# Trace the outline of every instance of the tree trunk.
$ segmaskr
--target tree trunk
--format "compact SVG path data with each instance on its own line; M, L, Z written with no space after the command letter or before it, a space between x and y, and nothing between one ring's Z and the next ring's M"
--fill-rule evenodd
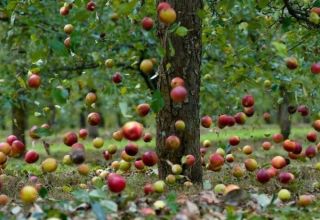
M199 106L200 72L202 46L201 37L201 20L197 15L198 11L204 6L202 0L170 0L168 1L175 10L177 14L177 21L189 30L187 36L183 37L179 37L173 33L168 33L166 28L163 24L159 24L158 29L158 34L162 45L165 49L166 53L159 66L159 76L158 87L164 100L165 105L157 115L157 153L160 159L158 164L159 172L159 177L163 179L172 172L170 165L168 165L167 160L174 164L180 163L181 157L188 154L192 154L196 157L196 161L195 165L184 170L184 173L192 182L202 184L202 171L200 151ZM188 91L188 98L181 104L173 103L170 97L170 93L171 89L170 85L171 79L178 76L185 80L185 86ZM181 144L180 149L173 151L168 150L165 145L165 141L167 137L174 134L180 138ZM183 120L187 127L183 133L176 133L174 123L178 120ZM171 42L173 48L169 48L169 42Z
M18 101L18 103L14 103L12 106L12 134L16 136L20 140L24 143L26 143L25 140L25 132L27 125L27 119L26 108L23 102L22 101Z
M284 137L286 140L289 136L291 131L291 122L290 115L288 111L288 108L290 101L289 93L285 87L286 86L280 85L280 95L283 99L282 103L279 105L278 114L278 120L280 127L281 133Z

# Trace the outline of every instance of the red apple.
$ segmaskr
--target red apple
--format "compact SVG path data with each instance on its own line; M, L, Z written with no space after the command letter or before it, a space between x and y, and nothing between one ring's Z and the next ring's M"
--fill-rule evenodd
M74 143L71 147L72 150L80 150L84 151L85 149L84 145L80 143Z
M169 3L165 2L162 2L158 4L157 8L157 12L161 12L159 11L167 9L171 8L171 5Z
M312 158L316 156L317 152L315 147L311 146L309 146L305 151L305 155L309 158L311 159Z
M139 104L136 109L137 112L139 116L143 117L147 115L149 113L150 109L150 105L146 103L142 103L144 104Z
M284 138L282 134L278 133L276 135L275 133L272 137L272 138L275 143L279 143L283 141Z
M144 191L145 195L146 195L150 194L154 192L154 189L153 184L147 183L147 185L146 183L144 187Z
M310 131L307 135L307 140L311 142L316 142L317 138L317 133L313 131Z
M314 74L319 74L320 72L320 62L312 64L311 68L311 72Z
M125 152L130 156L135 156L138 152L139 149L137 144L131 142L127 144L125 148Z
M307 106L303 105L299 105L301 106L298 106L297 110L301 115L302 116L307 116L309 114L309 110Z
M312 8L311 8L310 12L313 12L318 14L319 16L320 14L320 8L318 7L314 7Z
M266 123L270 123L271 121L271 114L269 112L265 112L263 115L263 118Z
M201 125L205 128L210 128L210 127L212 124L212 118L210 116L206 115L207 116L203 116L201 119Z
M254 104L254 97L251 95L247 95L243 97L242 100L242 105L245 107L252 107Z
M296 147L296 143L295 142L288 139L283 142L283 146L284 150L286 150L288 152L292 152L294 151Z
M101 120L101 118L100 114L96 112L93 112L89 114L87 118L88 123L92 126L96 126L96 125L100 124Z
M171 82L171 88L174 88L178 86L183 86L184 88L185 83L183 79L179 77L176 77L172 79Z
M180 102L184 102L187 96L187 91L185 87L181 86L176 86L178 87L175 87L171 90L170 95L171 99L175 102L182 103Z
M13 145L12 144L15 140L19 140L18 139L15 135L9 135L6 140L6 141L9 145Z
M88 130L86 129L80 129L79 132L79 137L82 139L86 139L88 135Z
M139 123L135 121L130 121L125 124L122 129L123 135L126 139L132 141L136 141L140 139L142 137L143 131L144 130L142 124Z
M115 193L119 193L125 189L126 185L126 180L121 176L117 174L113 173L112 173L108 175L107 180L107 184L110 191Z
M109 151L105 150L107 151L103 151L103 156L105 160L109 160L112 159L112 155Z
M68 132L64 135L63 140L64 144L68 146L72 146L73 144L77 143L78 139L76 133L72 132Z
M270 177L266 169L261 169L257 172L256 177L257 181L260 181L258 182L265 184L263 183L267 183L270 179Z
M170 150L175 150L179 148L181 143L180 144L180 140L177 136L173 135L170 135L172 136L167 137L165 144L167 148L172 149Z
M271 164L274 168L279 169L281 169L287 165L287 162L285 158L281 156L276 156L271 160Z
M24 160L28 163L34 163L39 159L39 155L36 151L30 150L28 151L27 151L24 157Z
M112 77L112 81L116 84L118 84L122 82L122 76L120 72L116 72Z
M296 58L294 57L290 57L286 59L286 65L288 69L293 70L297 68L298 66L298 62Z
M302 145L300 143L296 142L295 143L295 147L293 151L291 152L295 154L300 154L302 151Z
M25 147L24 143L19 140L15 140L15 142L14 140L11 146L11 156L15 157L19 156L25 151Z
M144 17L142 21L141 20L141 24L143 28L143 29L148 31L152 29L154 24L154 22L152 18L148 17Z
M316 131L320 131L320 120L315 120L313 123L312 127L313 125L313 127Z
M91 1L89 1L86 6L87 10L90 11L94 11L96 7L96 6L95 2Z
M236 123L241 125L245 124L246 118L247 117L245 113L241 112L238 112L234 117L234 118L236 122Z
M143 137L144 142L147 142L145 143L150 142L151 142L152 138L152 134L150 133L145 133Z
M216 167L221 167L224 163L224 159L221 155L217 153L214 153L210 155L209 161L211 166L215 168Z
M246 115L248 117L252 117L253 116L255 111L254 106L250 106L252 107L245 107L243 111Z
M28 86L31 88L39 88L41 83L41 79L39 75L35 74L33 74L29 76L28 81Z
M281 172L278 177L279 182L284 183L282 184L287 184L293 181L294 179L294 175L292 173L286 172Z
M158 161L158 157L157 155L154 151L148 150L150 151L146 151L142 156L142 160L143 162L146 166L150 166L150 167L155 165Z
M195 164L196 160L194 156L190 154L188 156L187 154L184 158L183 164L186 164L188 166L193 166Z
M268 151L269 150L271 149L272 145L270 142L266 141L264 142L263 142L262 146L264 150Z
M64 6L60 8L60 15L65 16L69 14L69 8L65 6Z
M143 159L137 159L134 163L135 168L139 170L143 170L145 166L142 160Z
M233 146L235 146L239 144L240 142L240 138L237 136L233 136L229 138L229 144Z

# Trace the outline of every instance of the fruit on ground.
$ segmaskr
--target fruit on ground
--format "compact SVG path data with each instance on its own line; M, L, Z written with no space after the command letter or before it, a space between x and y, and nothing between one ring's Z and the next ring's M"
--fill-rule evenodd
M252 107L245 107L243 111L247 117L252 117L253 116L255 111L254 106L250 106Z
M170 95L171 99L175 102L179 103L184 102L187 96L187 91L185 87L181 86L176 86L178 87L175 87L171 90Z
M84 151L85 149L84 145L81 143L76 143L71 146L72 150L79 150Z
M28 163L34 163L39 159L39 155L36 151L32 150L28 150L30 151L27 151L24 157L24 160Z
M233 155L231 154L227 154L225 159L226 159L227 162L230 163L234 162L235 159Z
M236 123L241 125L245 124L246 118L247 117L245 113L241 112L238 112L234 117L234 118L236 122Z
M82 164L85 160L85 155L83 150L75 149L77 150L72 150L71 155L70 154L72 162L75 164Z
M136 109L137 112L139 116L143 117L147 115L149 113L150 109L150 105L146 103L142 103L144 104L139 104Z
M297 204L302 207L304 207L308 206L312 204L315 198L313 195L300 195L298 199Z
M287 201L291 199L291 194L289 190L285 189L281 189L278 193L278 197L281 201L285 202L283 201Z
M28 86L31 88L35 88L35 89L40 87L41 81L41 80L40 76L36 74L33 74L29 76L28 81Z
M46 159L41 163L41 167L44 172L53 172L57 169L58 165L58 163L56 159L52 158L48 158Z
M176 175L177 175L181 174L183 170L181 165L177 164L173 164L175 165L172 165L171 169L173 174Z
M1 194L0 197L0 206L4 206L8 204L9 200L9 197L7 195L3 194Z
M290 57L285 60L286 61L286 65L288 69L293 70L297 68L298 66L298 60L294 57Z
M92 142L94 147L98 149L102 147L103 147L104 143L104 142L103 138L99 137L95 137L97 138L94 138Z
M165 189L166 184L165 183L163 180L160 180L156 181L153 185L153 189L154 187L155 192L159 193L163 193Z
M66 24L64 27L64 32L69 35L73 32L74 28L72 24Z
M120 130L113 132L112 136L114 140L119 141L121 141L123 138L123 132L121 128Z
M113 144L110 144L107 148L108 152L111 154L115 154L117 150L117 146Z
M139 159L135 161L134 164L135 168L139 170L143 170L145 167L145 166L142 160L140 159Z
M308 158L312 158L316 156L317 152L315 147L311 146L310 146L305 150L305 154Z
M80 129L79 132L79 138L84 139L86 139L88 135L88 133L89 133L87 129Z
M294 175L292 173L286 172L281 172L278 176L279 183L280 182L284 184L287 184L293 181L294 179Z
M114 66L114 62L113 59L107 59L105 62L105 66L108 68L112 68Z
M68 146L72 146L73 144L77 143L78 140L77 135L76 133L72 132L68 132L64 135L63 140L64 144Z
M63 158L63 164L70 165L72 164L71 156L69 155L65 155Z
M320 62L316 63L315 63L311 65L311 72L314 74L319 74L320 72Z
M176 179L175 175L171 174L169 174L166 178L166 182L169 184L175 184L176 183Z
M255 159L249 158L250 159L246 159L244 163L245 164L245 168L249 171L253 171L257 169L258 165L257 161Z
M203 116L201 119L201 125L205 128L210 128L212 124L212 118L210 116L206 115L207 116Z
M16 157L20 155L25 151L25 147L24 143L19 140L16 140L12 142L11 148L11 152L10 156Z
M283 146L284 150L286 150L288 152L292 152L294 151L296 147L296 143L295 142L288 139L283 142Z
M148 17L144 17L141 22L141 24L144 30L148 30L147 31L152 29L154 24L154 22L152 18Z
M256 177L257 181L259 181L261 183L266 183L270 180L270 176L267 171L266 169L261 169L257 172Z
M122 76L120 72L117 72L113 74L112 79L113 83L118 84L122 82Z
M86 176L89 174L90 170L89 166L86 164L82 164L78 165L77 169L79 173L80 174Z
M271 164L274 168L279 169L281 169L287 165L286 159L284 157L280 156L276 156L271 160Z
M251 95L245 95L242 99L242 103L243 107L252 107L254 104L254 97Z
M217 184L214 188L214 193L217 194L223 194L225 190L226 186L223 184Z
M184 86L185 84L184 80L180 77L174 77L171 81L171 88L174 88L178 86Z
M85 99L85 103L88 105L91 105L97 101L97 97L96 93L92 92L90 92L86 95Z
M112 155L109 151L105 150L107 151L103 151L103 155L105 160L109 160L112 159Z
M195 155L188 154L190 155L187 155L181 159L182 163L182 164L186 164L188 166L192 166L194 165L196 160L194 156Z
M125 152L130 156L134 156L138 153L139 149L137 144L131 142L127 144L125 148Z
M127 162L130 162L134 160L134 157L127 154L125 150L124 149L121 153L120 157L122 157L120 158Z
M35 202L38 197L38 193L35 187L31 186L25 186L21 189L20 194L20 199L25 203L31 203Z
M273 141L276 143L281 143L279 142L283 141L284 138L282 134L278 133L276 135L275 133L272 137Z
M213 168L220 167L224 164L224 159L221 155L217 153L213 153L212 155L211 153L209 160L210 164Z
M87 10L90 11L94 11L96 7L96 6L95 2L91 1L89 1L86 6Z
M177 17L175 10L172 8L166 8L168 9L164 9L160 10L159 14L159 18L161 22L167 25L169 25L175 22Z
M233 136L229 138L229 144L233 146L235 146L239 144L240 142L240 138L237 136Z
M100 124L101 120L101 118L100 114L96 112L93 112L89 114L87 118L88 123L93 126L95 126L99 124Z
M264 142L263 142L262 146L264 150L268 151L269 150L271 149L272 145L270 142L266 141Z
M317 138L317 133L314 131L310 131L307 135L307 140L311 142L316 142Z
M165 143L165 144L168 149L175 150L179 148L181 143L179 138L177 136L173 135L172 135L168 137L167 136Z
M152 134L147 132L147 133L144 134L143 138L144 142L150 142L152 139Z
M123 135L126 139L131 141L135 141L139 140L142 136L143 132L143 128L142 124L135 121L131 121L126 123L125 124L122 128Z
M6 140L6 141L9 145L13 145L12 144L15 140L19 140L18 139L15 135L9 135Z
M271 114L269 112L265 112L264 114L263 112L263 118L266 123L270 123L271 121Z
M234 177L239 178L243 177L245 173L245 170L239 165L235 165L232 169L232 170L231 172Z
M126 180L120 175L113 173L112 173L108 175L107 180L107 184L110 191L115 193L119 193L123 191L125 189L126 185Z
M145 183L144 190L145 195L147 195L153 193L155 191L153 185L154 184L147 183L146 185Z
M320 131L320 120L315 120L313 123L313 127L316 131Z
M253 150L253 147L249 145L245 145L247 146L244 146L242 150L244 152L242 153L248 154L246 155L252 154Z
M143 153L142 158L143 163L147 166L153 166L158 162L158 158L157 154L153 151L145 151L147 152Z
M0 145L0 152L2 152L6 154L7 155L9 155L11 151L11 146L6 142L1 142Z
M153 63L151 59L147 59L143 60L140 64L140 69L144 74L148 74L152 72L153 70Z

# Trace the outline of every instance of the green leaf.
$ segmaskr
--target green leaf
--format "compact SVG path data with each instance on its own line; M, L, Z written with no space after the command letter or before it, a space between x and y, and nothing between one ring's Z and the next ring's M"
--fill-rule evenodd
M64 104L66 103L69 96L69 94L67 90L61 87L58 87L53 89L51 94L55 100L58 104Z
M46 198L48 194L48 192L46 188L43 187L39 190L39 194L41 198Z
M106 218L106 214L104 210L101 205L97 202L96 202L92 204L92 210L93 212L96 216L98 220L105 220Z
M286 57L287 55L287 49L286 45L280 42L278 42L274 41L273 43L272 41L272 44L275 48L277 52L278 55L282 57Z
M84 202L89 203L90 201L89 194L84 190L78 190L74 191L71 193L75 199L81 202Z
M97 190L91 190L93 191L89 192L89 197L93 199L102 199L106 197L105 192L101 191L103 190L95 189Z
M154 91L153 95L152 95L151 108L155 113L159 112L163 107L164 105L164 101L160 91L159 90L155 90L157 91Z
M181 26L177 28L175 32L175 34L181 37L183 37L187 35L188 33L188 29L186 27L182 26Z
M118 205L114 202L110 200L102 200L99 202L101 206L105 209L106 213L116 213L118 210Z
M171 192L167 195L166 199L166 203L169 208L170 208L172 213L175 214L179 211L179 207L176 201L177 201L177 196L175 192Z

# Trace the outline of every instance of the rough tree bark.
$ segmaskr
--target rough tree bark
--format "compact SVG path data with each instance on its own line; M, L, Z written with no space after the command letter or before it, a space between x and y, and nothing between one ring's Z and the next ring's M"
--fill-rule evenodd
M180 163L182 155L193 154L196 158L196 164L193 166L184 170L184 174L194 183L202 183L202 170L200 153L199 106L200 71L202 47L201 36L201 19L197 16L197 12L203 7L203 0L170 0L168 1L175 10L177 14L177 22L180 22L182 26L186 27L189 31L187 36L182 37L166 32L166 28L160 23L158 27L158 34L162 45L165 49L166 53L159 66L159 72L158 87L164 99L165 104L161 111L157 114L157 153L160 159L158 164L159 172L159 178L164 179L171 171L171 167L168 165L167 160L173 163ZM174 104L170 98L170 83L171 79L178 76L185 80L185 85L188 92L188 99L182 104ZM168 150L165 145L166 138L173 134L179 136L181 143L180 149L173 151ZM177 133L174 126L175 122L180 119L186 123L186 130L182 133ZM169 41L174 49L174 55L170 54Z
M288 111L288 107L290 103L290 97L288 92L284 85L280 85L280 97L284 98L281 104L279 104L278 115L278 122L280 127L281 133L284 137L286 139L288 138L291 132L291 122L290 115Z
M18 101L12 105L11 109L12 113L12 134L14 134L20 140L24 143L26 143L25 140L25 132L27 125L27 116L26 112L27 110L25 104L22 100L19 99L19 95L18 97Z

